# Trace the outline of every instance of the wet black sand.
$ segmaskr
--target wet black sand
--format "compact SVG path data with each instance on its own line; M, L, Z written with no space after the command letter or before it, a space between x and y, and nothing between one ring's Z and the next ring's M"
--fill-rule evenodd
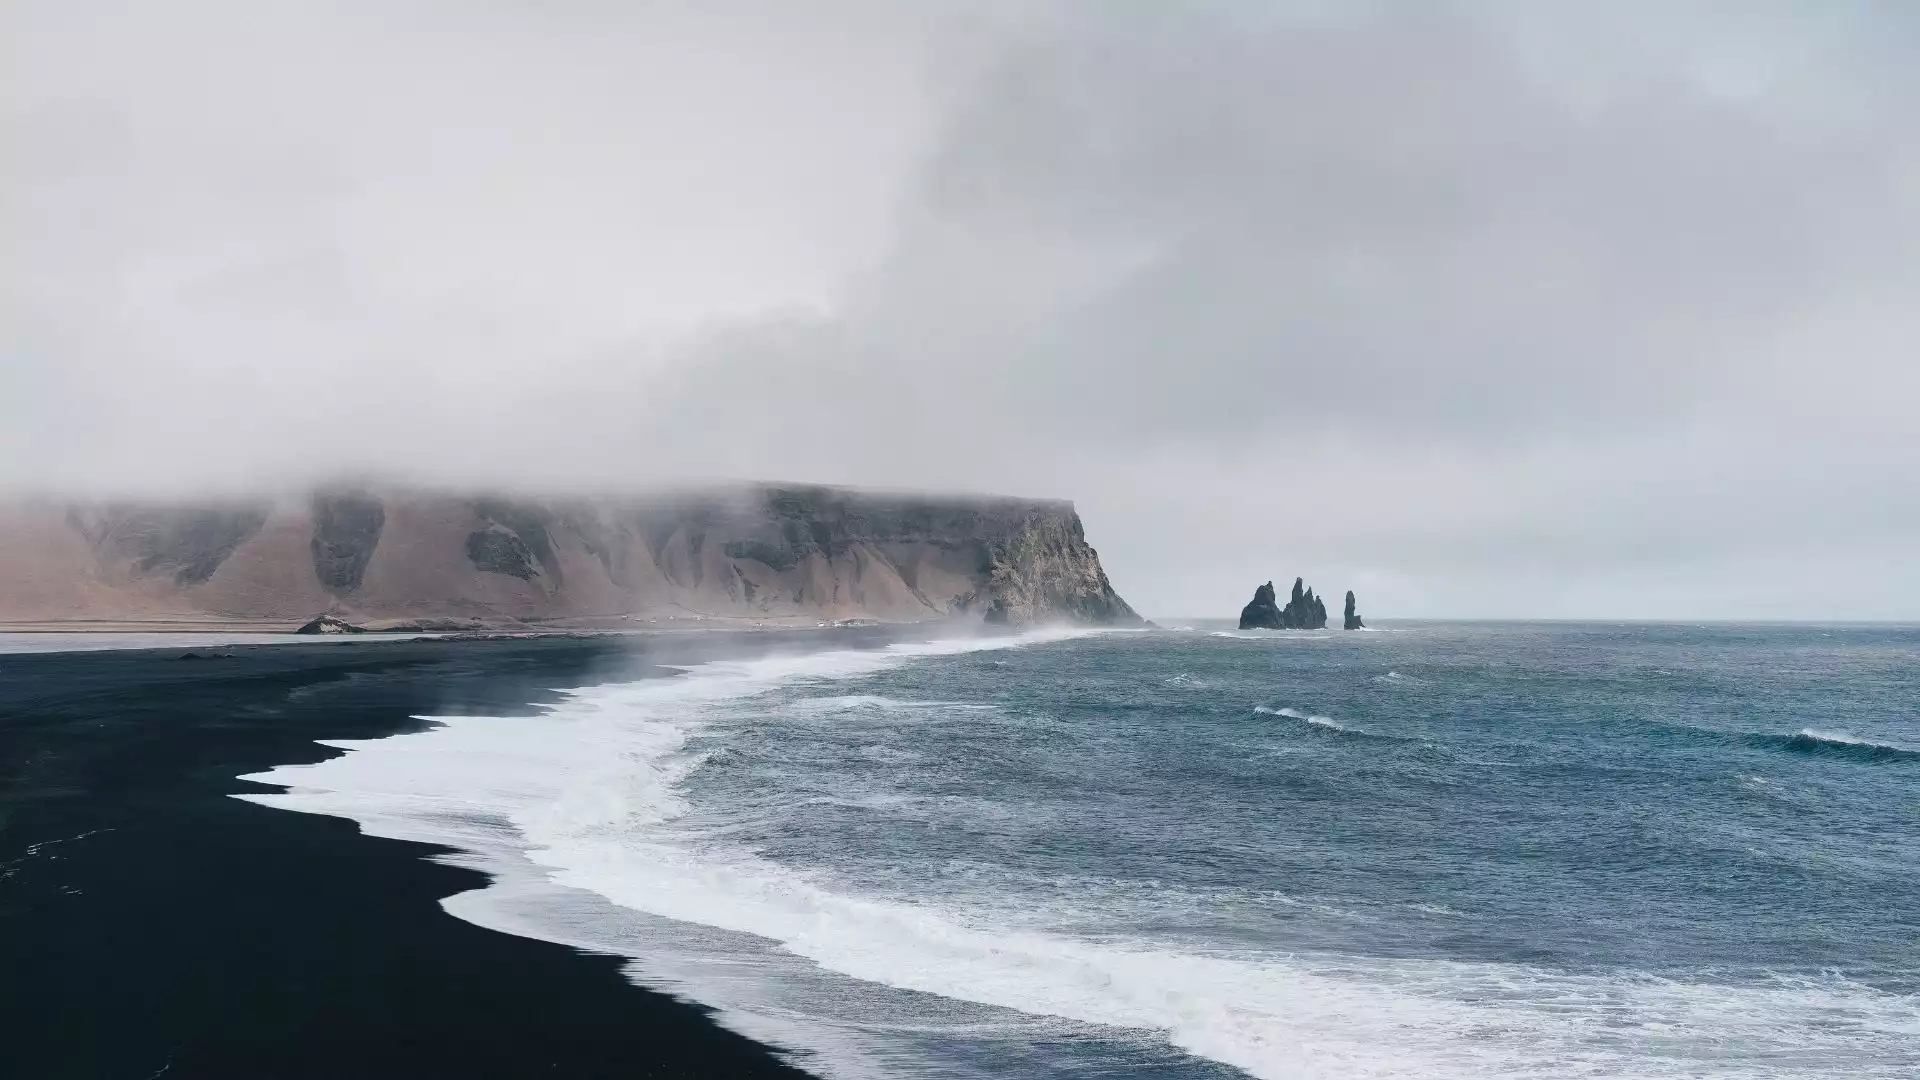
M418 726L412 714L525 711L554 687L587 684L665 664L793 645L793 635L686 634L653 640L637 658L634 643L592 639L215 647L225 658L181 660L183 650L0 655L0 1078L210 1077L804 1077L765 1048L715 1025L700 1008L628 984L617 959L484 930L442 912L439 898L483 884L482 875L426 861L435 848L362 836L351 821L278 811L228 796L267 788L233 779L239 774L334 755L315 738L371 738ZM844 632L841 641L877 642L879 635Z

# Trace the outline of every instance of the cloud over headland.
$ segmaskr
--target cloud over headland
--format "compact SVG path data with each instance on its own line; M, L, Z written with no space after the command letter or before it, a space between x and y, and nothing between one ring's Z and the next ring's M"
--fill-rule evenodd
M725 476L1011 492L1075 497L1115 579L1144 612L1230 613L1254 582L1295 573L1363 592L1370 613L1885 617L1918 614L1920 311L1919 19L1868 4L778 4L724 4L10 4L0 96L0 207L7 237L0 287L0 487L106 491L229 488L369 471L433 480L602 488Z

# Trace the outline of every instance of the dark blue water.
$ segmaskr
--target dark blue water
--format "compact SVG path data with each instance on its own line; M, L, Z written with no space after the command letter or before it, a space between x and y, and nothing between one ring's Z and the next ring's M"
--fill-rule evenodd
M419 756L376 744L346 760L373 776L383 755L420 786L423 768L454 777L440 796L512 804L505 817L540 871L604 907L543 900L576 939L623 919L619 951L656 960L653 977L818 1051L815 1067L851 1075L1532 1076L1912 1077L1920 1074L1920 630L1908 628L1433 624L1370 633L1193 631L1103 634L989 649L969 645L696 669L680 679L587 691L540 723L455 724L420 737ZM363 794L354 815L373 819L365 793L383 785L343 775L309 782Z

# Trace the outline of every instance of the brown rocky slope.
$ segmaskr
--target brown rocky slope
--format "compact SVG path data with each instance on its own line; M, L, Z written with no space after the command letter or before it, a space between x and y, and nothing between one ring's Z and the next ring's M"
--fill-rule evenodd
M1016 626L1053 621L1136 626L1141 620L1113 590L1070 502L1002 498L898 495L809 486L771 485L702 492L599 498L490 496L396 488L336 488L301 497L193 503L63 503L46 500L0 505L0 625L244 623L293 626L325 612L361 625L442 624L592 626L700 619L799 622L860 618L896 622L963 616Z

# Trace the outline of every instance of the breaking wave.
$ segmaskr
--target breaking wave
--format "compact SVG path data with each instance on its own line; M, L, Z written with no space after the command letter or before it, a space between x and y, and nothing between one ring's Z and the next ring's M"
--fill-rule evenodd
M1329 717L1307 713L1288 707L1276 708L1260 705L1254 708L1257 713L1281 716L1302 721L1311 725L1338 732L1361 734L1366 734L1347 727Z
M1871 740L1848 733L1803 729L1793 735L1782 737L1776 736L1762 738L1763 743L1795 753L1817 756L1826 756L1876 762L1920 762L1920 749Z
M1325 715L1314 714L1289 707L1276 708L1264 705L1255 705L1254 712L1258 714L1283 717L1306 724L1308 730L1356 741L1377 744L1405 744L1420 743L1425 740L1399 735L1384 734L1348 725Z
M699 665L671 678L578 689L537 717L434 717L429 729L376 740L328 741L345 755L245 777L285 791L238 796L268 806L356 819L367 833L452 847L495 878L494 886L447 900L447 910L483 926L638 958L640 978L717 1007L722 1020L755 1037L808 1051L807 1065L836 1076L1005 1074L915 1052L930 1039L1138 1039L1275 1080L1576 1076L1644 1080L1802 1076L1805 1063L1864 1051L1889 1062L1920 1032L1914 1001L1838 977L1781 977L1737 985L1616 973L1569 973L1517 964L1284 953L1158 937L1151 930L1081 937L1036 919L1017 925L951 894L928 890L884 894L845 883L819 867L780 862L694 821L688 782L760 696L794 686L854 679L934 656L1039 645L1080 635L1058 633ZM848 694L811 699L820 720L908 710L963 713L967 704ZM1255 707L1343 737L1383 738L1298 709ZM1842 753L1913 752L1805 731L1794 737ZM899 991L944 998L951 1006L935 1010Z

